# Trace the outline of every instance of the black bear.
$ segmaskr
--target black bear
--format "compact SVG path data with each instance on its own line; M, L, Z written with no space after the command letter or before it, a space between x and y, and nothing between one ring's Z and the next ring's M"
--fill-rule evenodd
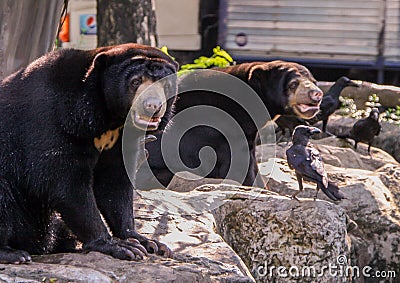
M291 114L307 119L312 117L318 112L323 93L315 84L315 80L311 73L302 65L290 62L278 61L245 63L225 68L212 69L218 71L213 74L199 75L195 72L182 76L178 82L179 94L175 106L175 114L167 131L159 135L157 140L146 145L149 152L148 165L141 167L137 175L137 183L141 188L148 187L158 187L156 180L164 186L168 185L175 172L186 171L211 178L226 178L235 180L244 185L264 187L264 183L259 174L255 154L256 141L258 130L269 120L268 112L272 118L279 114ZM211 124L223 119L211 110L205 110L197 115L195 110L201 106L210 106L221 110L226 113L238 123L239 127L235 131L233 122L226 127L221 123L221 129L214 129ZM219 71L239 79L244 84L251 87L252 92L239 90L240 85L222 75L218 75ZM163 138L166 142L170 137L179 137L179 150L174 150L173 142L169 149L166 144L163 150ZM218 90L219 86L228 96L210 90L209 86L215 86ZM255 101L255 97L259 100L248 107L242 106L249 100ZM244 144L238 145L242 130L244 138ZM197 119L198 125L189 125L190 120ZM194 85L197 89L186 91L188 85ZM206 155L210 148L214 150L214 154ZM261 105L268 110L263 112ZM260 117L254 119L253 114ZM219 131L225 127L225 132ZM183 129L187 131L182 135ZM182 116L187 112L188 116Z
M85 51L69 49L52 52L36 60L26 67L4 79L0 85L0 263L21 263L31 260L30 255L74 250L75 239L80 241L84 251L98 251L120 259L141 258L149 252L170 256L170 251L164 244L149 240L135 232L133 213L133 188L123 165L121 133L128 114L131 127L138 137L164 127L168 121L173 101L165 103L167 97L175 96L177 63L159 49L137 44L131 43ZM143 92L145 88L157 80L157 91ZM159 79L172 75L172 79L165 82ZM101 216L103 216L111 231L111 236Z

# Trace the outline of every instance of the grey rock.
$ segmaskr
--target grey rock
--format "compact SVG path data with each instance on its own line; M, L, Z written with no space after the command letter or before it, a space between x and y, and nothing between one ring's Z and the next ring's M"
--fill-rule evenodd
M350 262L352 266L357 266L361 268L368 266L374 271L396 271L398 276L400 268L400 165L388 153L374 147L372 152L373 158L367 155L367 145L363 145L360 151L356 152L350 147L338 147L343 141L333 138L327 138L313 142L320 151L326 162L325 166L330 180L337 183L347 198L335 205L345 210L348 216L347 223L347 229L351 242L351 249ZM276 158L260 164L261 172L271 172L269 176L269 189L282 195L292 195L298 188L294 173L288 167L285 159ZM315 193L315 184L306 183L305 190L298 196L306 200L313 197ZM277 157L284 157L285 146L277 146ZM318 199L329 201L327 197L320 192Z
M281 196L265 196L254 199L231 200L214 211L218 230L224 238L242 258L258 282L340 282L323 269L332 264L337 265L338 257L350 259L350 240L347 235L347 218L344 209L334 204L324 201L305 200L300 202ZM350 282L349 278L343 277L344 282ZM280 274L278 269L284 269Z

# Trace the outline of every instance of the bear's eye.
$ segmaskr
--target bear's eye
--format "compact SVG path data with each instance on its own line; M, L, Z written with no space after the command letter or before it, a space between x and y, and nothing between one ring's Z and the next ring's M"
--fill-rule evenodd
M138 77L134 78L132 78L130 82L130 87L133 88L138 88L142 83L142 79Z
M290 91L294 92L297 88L299 84L298 81L293 81L289 83L289 87L288 87Z
M172 91L173 87L172 82L169 80L167 80L164 84L164 89L167 91Z

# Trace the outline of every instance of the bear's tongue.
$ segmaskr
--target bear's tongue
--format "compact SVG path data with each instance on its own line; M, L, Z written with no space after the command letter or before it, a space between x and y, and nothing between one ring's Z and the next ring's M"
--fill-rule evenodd
M135 115L134 122L136 124L142 127L144 127L150 129L156 129L160 123L161 122L161 118L159 117L152 117L137 115Z
M319 110L319 106L318 105L304 104L297 104L299 110L303 113L304 113L310 110Z

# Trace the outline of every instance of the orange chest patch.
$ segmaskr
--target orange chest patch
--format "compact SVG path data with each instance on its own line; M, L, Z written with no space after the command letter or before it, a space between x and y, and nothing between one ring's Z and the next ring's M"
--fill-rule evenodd
M101 152L101 151L111 149L115 144L120 134L120 128L116 128L118 129L110 130L104 133L99 137L94 138L94 144L97 149Z

